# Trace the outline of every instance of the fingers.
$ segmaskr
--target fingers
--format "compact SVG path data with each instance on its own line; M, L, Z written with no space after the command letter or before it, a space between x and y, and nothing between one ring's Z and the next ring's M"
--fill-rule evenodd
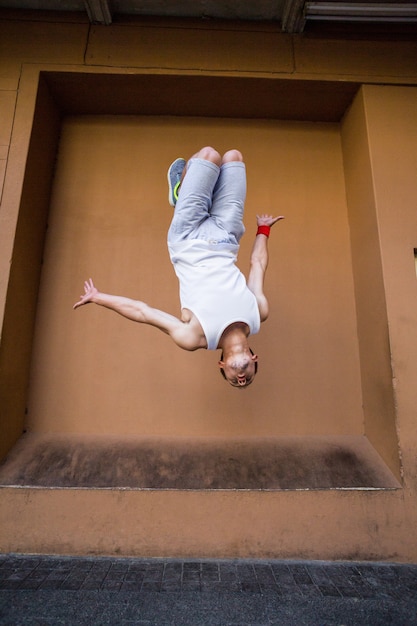
M73 305L73 309L77 309L78 307L83 306L83 305L88 303L89 302L88 298L85 297L87 296L81 296L79 301L77 302Z
M263 215L257 215L257 219L258 225L266 225L270 226L274 225L277 221L284 219L285 216L279 216L275 217L271 215L265 214L261 214Z
M74 304L73 309L75 309L81 306L87 302L88 302L88 293L86 292L85 294L81 295L79 300Z
M95 287L91 278L84 282L84 294L81 298L90 293L95 289Z
M73 309L75 309L83 305L88 303L90 301L90 297L96 289L93 282L91 278L84 282L84 294L81 295L79 301L77 302L73 305Z

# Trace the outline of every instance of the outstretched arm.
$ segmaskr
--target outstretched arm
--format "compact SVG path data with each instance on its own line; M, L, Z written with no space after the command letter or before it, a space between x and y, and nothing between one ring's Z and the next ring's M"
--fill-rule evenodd
M268 235L260 233L256 235L252 251L250 263L250 270L248 280L248 287L254 294L257 300L260 313L261 321L266 321L269 311L268 302L263 291L264 285L264 279L268 264L269 257L268 250ZM284 218L284 216L273 217L273 216L263 214L257 217L257 223L258 227L263 226L272 227L275 223Z
M74 309L87 304L92 303L105 307L121 315L130 320L154 326L171 337L176 344L180 347L187 350L194 350L200 347L197 343L192 329L188 327L186 323L172 315L160 310L151 307L143 302L120 296L112 295L100 292L95 286L91 278L84 283L84 293L78 302L74 304Z

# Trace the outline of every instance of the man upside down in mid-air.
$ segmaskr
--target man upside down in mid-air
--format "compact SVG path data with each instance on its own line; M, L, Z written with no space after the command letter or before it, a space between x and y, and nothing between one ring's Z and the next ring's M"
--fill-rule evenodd
M222 156L211 147L204 147L187 162L183 159L176 159L168 169L169 203L176 208L168 233L168 249L180 286L181 317L179 318L139 301L99 292L91 279L85 282L85 293L73 307L75 308L92 302L110 309L133 321L152 325L169 335L180 348L191 351L199 349L222 350L219 365L226 380L234 387L244 387L253 382L257 369L258 358L249 347L248 336L259 332L260 324L268 318L268 303L263 290L265 273L268 265L268 239L271 227L282 218L263 214L257 216L258 228L251 255L249 275L247 281L236 265L240 239L244 233L243 217L246 192L246 172L242 154L237 150L230 150Z

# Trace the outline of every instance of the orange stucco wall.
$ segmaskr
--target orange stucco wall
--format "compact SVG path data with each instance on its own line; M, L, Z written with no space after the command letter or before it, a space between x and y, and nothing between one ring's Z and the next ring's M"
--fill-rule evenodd
M216 492L35 489L4 487L0 490L1 550L34 552L271 557L417 559L411 530L416 522L415 417L416 274L414 265L416 185L417 75L415 42L326 41L282 34L257 24L248 31L237 25L219 26L217 48L199 45L213 36L213 26L165 22L91 27L79 16L53 23L6 17L0 24L7 47L0 66L0 173L3 177L0 231L0 303L4 320L0 356L2 403L2 455L7 453L24 429L39 434L188 438L278 438L285 436L365 436L401 484L399 490L335 491ZM239 266L246 272L257 211L284 213L287 219L275 227L270 243L271 259L266 284L272 315L252 344L261 357L258 381L242 393L224 384L215 365L216 354L180 352L152 328L140 327L97 307L71 311L85 278L92 275L102 290L137 297L172 313L178 313L178 288L165 247L171 209L166 202L166 165L180 153L186 156L207 143L223 151L235 145L244 153L248 172L248 195ZM215 117L75 114L48 87L47 74L58 69L62 72L136 72L249 76L268 75L269 80L353 80L365 84L339 122L243 119ZM294 91L294 107L303 95ZM262 45L263 54L249 54Z
M339 128L332 125L288 124L281 122L153 118L68 118L63 125L50 214L39 303L29 400L28 426L37 431L91 432L178 436L270 436L294 434L342 434L363 432L358 353L355 337L355 310ZM166 250L166 235L172 212L167 202L166 169L177 153L191 155L200 146L211 144L224 152L230 146L238 146L246 157L248 188L245 220L247 231L240 250L240 267L247 272L258 212L285 213L288 219L277 226L270 247L270 265L266 284L272 315L252 344L260 358L257 385L241 394L222 381L217 365L219 353L182 351L151 327L141 327L94 307L72 312L71 305L90 273L103 291L136 297L179 316L178 285Z

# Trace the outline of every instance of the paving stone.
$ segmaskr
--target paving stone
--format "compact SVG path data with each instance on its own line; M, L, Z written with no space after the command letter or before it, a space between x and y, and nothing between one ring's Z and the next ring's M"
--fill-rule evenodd
M186 575L198 573L199 574L201 570L201 563L195 562L184 562L183 565L183 576Z
M397 626L415 626L417 613L417 565L307 562L261 561L156 560L100 558L42 557L2 555L0 559L0 626L60 625L97 626L132 624L148 624L176 626L237 626L241 624L256 626L290 625L299 626L326 626L337 624L347 626L370 626L390 624Z
M220 574L217 565L213 567L208 567L208 564L203 564L201 574L201 580L204 581L220 581Z
M278 584L283 585L294 585L294 578L287 564L272 564L271 568L274 574L276 580Z
M276 584L276 580L271 567L269 564L254 564L254 568L257 581L265 583L267 582L271 583Z
M180 579L173 579L167 578L169 579L164 579L161 583L161 590L175 590L180 591L182 586L182 580Z
M167 563L164 568L164 578L173 577L177 577L181 578L183 569L182 564L183 563Z
M145 576L145 572L139 571L130 570L125 574L124 578L124 582L142 582ZM105 575L104 576L103 574L102 579L104 579ZM95 576L99 576L97 573Z
M257 582L247 581L242 581L241 584L241 588L242 592L249 593L260 593L261 589L258 583Z
M308 567L307 570L310 578L313 583L318 584L328 584L330 579L326 569L321 567Z
M21 588L21 581L11 580L5 580L0 582L0 590L16 590L20 588Z
M201 591L201 581L197 579L198 580L191 580L183 579L181 585L181 591L188 591L188 592L192 591L194 592Z
M252 583L257 583L256 577L253 565L239 564L237 566L237 573L238 577L241 582Z
M237 568L235 564L229 564L219 563L219 571L220 579L225 582L238 580Z

